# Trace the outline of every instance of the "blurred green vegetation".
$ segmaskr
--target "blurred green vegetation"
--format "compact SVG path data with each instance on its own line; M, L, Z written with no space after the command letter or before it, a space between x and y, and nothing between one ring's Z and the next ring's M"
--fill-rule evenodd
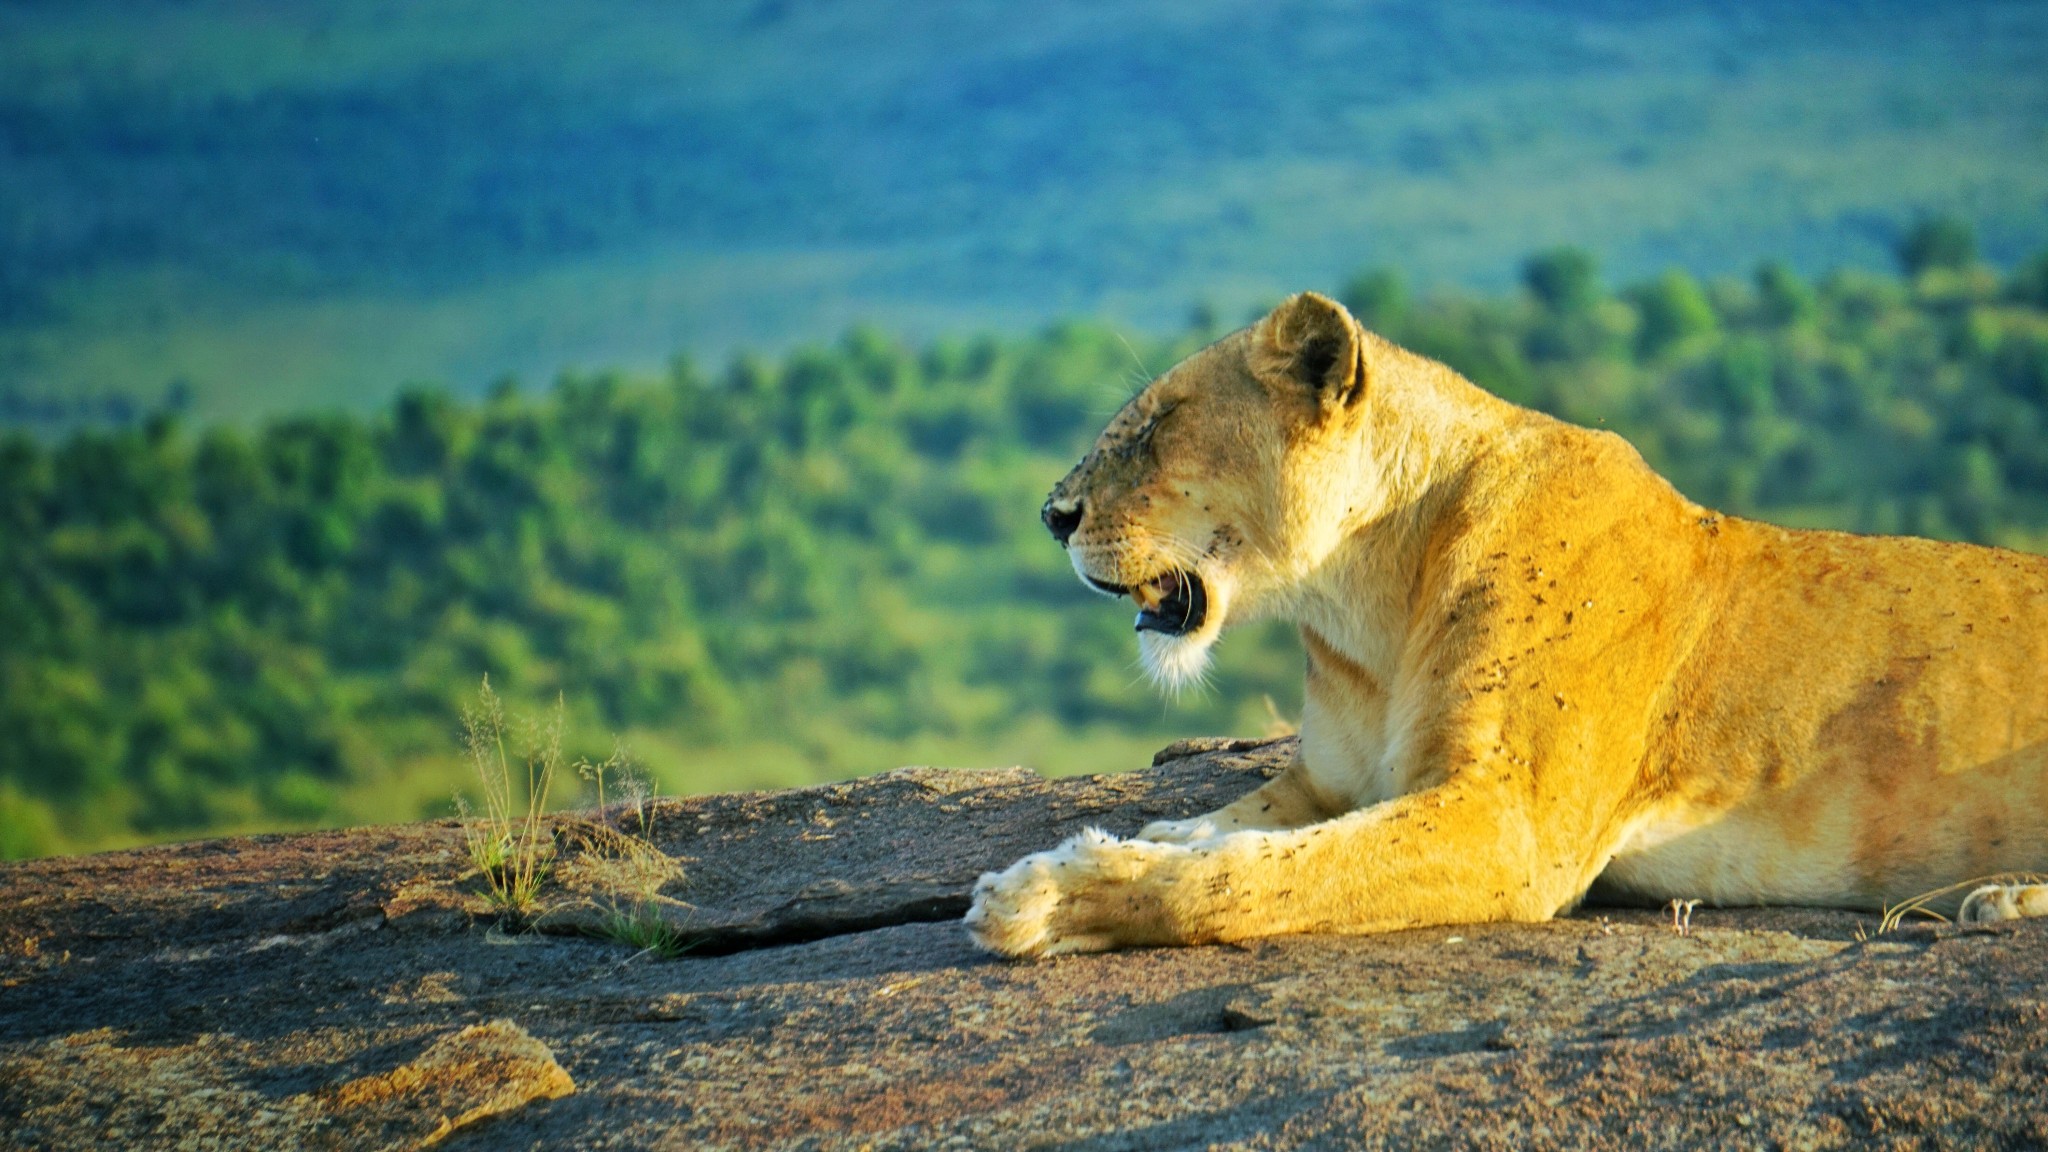
M0 1L0 421L57 427L151 405L177 380L197 416L241 420L336 404L371 413L409 379L436 379L467 395L506 370L543 380L565 364L656 366L677 347L711 358L833 336L860 320L900 335L1036 328L1055 315L1089 315L1160 331L1196 293L1233 318L1253 301L1380 261L1469 289L1503 291L1520 255L1556 243L1592 244L1615 274L1634 280L1668 265L1738 275L1762 252L1804 271L1885 262L1891 237L1922 208L1975 221L1986 252L2009 265L2048 241L2048 5L2007 0L1618 4L1594 1L1141 0L1002 4L444 0Z
M1084 770L1129 766L1169 736L1257 729L1298 709L1299 652L1284 628L1255 629L1227 639L1211 691L1164 705L1136 672L1127 613L1084 592L1035 519L1043 494L1141 380L1216 335L1214 309L1198 308L1181 336L1130 341L1100 324L1064 324L1027 339L942 340L914 348L867 329L772 360L741 356L713 375L679 359L663 374L571 374L537 395L508 383L477 403L415 388L375 415L300 415L251 428L189 425L169 411L49 438L0 432L0 856L28 855L203 833L441 815L462 779L456 728L460 707L484 673L516 709L566 700L580 748L600 757L619 733L665 792L794 783L924 761ZM1723 509L1794 523L2038 546L2048 537L2048 253L2004 274L1978 262L1968 228L1942 216L1924 220L1898 244L1901 276L1843 270L1811 284L1780 263L1705 284L1678 270L1610 292L1590 256L1567 248L1531 257L1519 291L1490 297L1416 294L1387 269L1359 274L1338 292L1368 324L1516 401L1626 434L1689 495Z

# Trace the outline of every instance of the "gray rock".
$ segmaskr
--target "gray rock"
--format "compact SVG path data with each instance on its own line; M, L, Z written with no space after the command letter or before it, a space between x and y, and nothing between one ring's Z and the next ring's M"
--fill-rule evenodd
M955 920L976 874L1094 823L1114 832L1211 808L1272 772L1289 749L1256 744L1185 747L1129 775L1045 782L1026 772L957 773L915 768L851 783L777 793L703 797L564 818L542 931L508 935L490 914L452 823L246 839L0 866L0 1147L359 1147L436 1139L446 1148L776 1148L1871 1147L2038 1146L2047 1142L2048 923L1963 930L1925 924L1878 936L1875 917L1818 910L1699 910L1684 937L1658 911L1590 908L1544 926L1486 925L1359 938L1309 937L1010 964L976 952ZM606 931L606 915L645 910L684 952L679 959L569 932Z

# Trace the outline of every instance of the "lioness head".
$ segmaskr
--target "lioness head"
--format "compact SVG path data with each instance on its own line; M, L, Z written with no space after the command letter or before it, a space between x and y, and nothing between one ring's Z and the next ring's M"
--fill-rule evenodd
M1311 292L1292 297L1251 327L1228 336L1166 371L1122 408L1087 454L1051 492L1041 516L1089 588L1135 600L1141 655L1154 680L1174 688L1199 678L1225 622L1284 609L1287 599L1380 501L1362 422L1371 385L1367 350L1378 345L1339 304Z

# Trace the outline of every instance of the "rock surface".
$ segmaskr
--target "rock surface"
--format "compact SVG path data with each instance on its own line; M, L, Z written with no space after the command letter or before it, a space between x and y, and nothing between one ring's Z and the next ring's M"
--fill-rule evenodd
M1232 947L1150 950L1013 965L977 953L956 921L975 876L1091 823L1125 834L1154 818L1195 814L1251 787L1285 758L1285 747L1217 741L1173 749L1148 771L1052 782L1025 772L902 771L838 786L681 800L557 821L559 854L535 933L499 929L454 823L235 840L0 866L0 1148L991 1148L1108 1149L1392 1147L2032 1147L2048 1144L2048 923L1878 932L1874 916L1807 910L1698 910L1685 936L1660 912L1590 908L1548 925L1445 928L1369 938L1289 937Z

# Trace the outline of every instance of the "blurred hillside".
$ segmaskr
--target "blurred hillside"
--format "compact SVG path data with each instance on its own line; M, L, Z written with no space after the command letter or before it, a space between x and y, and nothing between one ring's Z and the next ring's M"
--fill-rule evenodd
M1202 325L1159 340L1073 323L1028 338L904 343L869 330L707 375L682 358L662 372L573 374L542 395L502 389L480 402L417 389L374 411L192 426L166 414L53 439L0 430L0 857L229 830L353 823L443 814L466 775L457 758L456 715L483 675L525 712L565 700L576 751L601 759L618 732L665 793L798 783L917 763L1028 765L1057 773L1130 767L1172 736L1255 732L1299 709L1300 651L1284 628L1258 627L1225 639L1211 688L1164 704L1136 672L1129 614L1084 590L1035 518L1042 496L1138 382L1219 333ZM1340 292L1366 323L1514 400L1625 434L1685 492L1714 506L1789 522L2040 547L2048 542L2048 253L2005 275L1978 262L1968 227L1934 217L1907 235L1898 276L1848 271L1809 282L1780 262L1705 283L1674 270L1611 292L1587 253L1563 248L1529 258L1514 292L1417 296L1391 271L1358 274Z
M367 413L408 380L436 380L471 395L505 372L544 380L567 363L656 367L679 348L715 362L737 347L777 350L866 321L915 339L965 330L1025 331L1067 314L1165 333L1204 300L1225 315L1366 263L1411 268L1432 284L1498 291L1523 252L1565 242L1590 248L1624 279L1679 264L1697 274L1742 273L1767 254L1810 274L1839 266L1888 267L1890 244L1920 212L1947 211L1975 224L1990 261L2007 267L2048 241L2048 9L2036 3L1463 3L1152 0L1114 5L822 0L710 4L435 0L319 5L292 0L203 0L174 4L0 0L0 419L52 429L170 399L211 418L338 404Z

